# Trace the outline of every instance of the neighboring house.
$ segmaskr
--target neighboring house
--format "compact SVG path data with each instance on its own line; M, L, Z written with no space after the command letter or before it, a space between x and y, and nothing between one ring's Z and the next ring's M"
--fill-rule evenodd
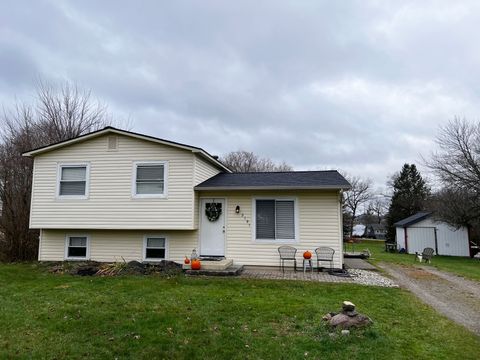
M215 158L200 148L109 127L102 130L24 153L34 158L30 227L40 230L39 261L80 260L89 259L103 262L136 260L149 262L166 259L179 262L195 248L203 256L225 256L237 264L250 265L279 265L277 247L286 244L294 246L299 250L299 261L304 250L313 250L320 245L335 248L335 268L343 265L341 192L349 187L349 183L336 171L326 171L270 173L233 173Z
M374 223L376 224L369 224L365 226L365 231L362 237L374 239L385 239L386 235L386 227L382 224Z
M435 220L431 212L419 212L394 224L396 228L396 241L398 249L404 249L408 253L413 254L417 252L421 253L425 247L429 247L434 249L436 254L440 255L461 256L470 256L470 246L468 229L466 227L454 228L444 222Z

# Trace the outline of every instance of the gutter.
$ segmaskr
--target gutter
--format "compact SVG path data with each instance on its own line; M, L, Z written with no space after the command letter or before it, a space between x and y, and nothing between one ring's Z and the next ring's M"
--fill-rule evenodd
M200 187L198 186L194 187L194 190L199 191L217 191L240 190L340 190L347 190L351 187L327 186L288 186L282 185L284 186L223 186L219 187L211 186L204 186Z

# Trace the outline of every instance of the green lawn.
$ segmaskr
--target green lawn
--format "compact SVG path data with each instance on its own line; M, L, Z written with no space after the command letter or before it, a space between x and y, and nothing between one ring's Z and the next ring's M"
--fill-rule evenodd
M187 278L182 275L168 278L160 276L82 277L48 274L36 264L18 264L14 265L0 265L0 358L79 358L124 359L129 358L208 359L314 359L477 359L480 339L461 327L444 318L403 290L343 284L326 284L285 281L249 280L236 278ZM348 337L337 336L331 337L321 318L326 312L338 309L342 301L348 299L357 304L358 310L371 316L375 323L369 330L356 330Z
M475 280L480 280L480 260L462 257L444 256L435 256L429 266L432 266L442 270L450 272ZM381 261L409 265L420 264L414 260L416 255L392 253L388 253L384 251L384 243L379 241L362 240L361 244L355 244L356 251L368 248L371 251L372 255L371 261L375 263Z

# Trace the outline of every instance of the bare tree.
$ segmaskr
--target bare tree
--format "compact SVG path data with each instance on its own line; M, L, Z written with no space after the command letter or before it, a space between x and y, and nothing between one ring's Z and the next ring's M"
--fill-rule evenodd
M463 119L456 118L440 129L440 133L436 140L440 150L432 154L430 161L426 161L426 165L437 175L443 184L451 187L458 188L468 189L480 194L480 122L474 123L470 123Z
M378 224L380 224L384 216L388 210L388 202L384 196L382 195L374 195L373 194L372 199L369 203L368 208L368 212L372 213L375 217Z
M223 163L234 172L262 172L285 171L293 171L292 167L284 162L278 164L267 158L262 158L252 152L242 150L231 152L225 155L219 160Z
M480 205L474 192L462 189L448 188L443 188L431 197L429 207L435 212L435 216L445 221L454 227L465 226L469 227L479 223Z
M2 212L0 220L0 229L3 235L0 241L0 259L11 261L31 260L36 258L38 249L38 231L29 230L29 219L31 187L33 160L21 156L23 152L55 142L69 139L105 126L108 122L106 108L97 101L92 99L89 92L80 91L77 87L68 83L59 86L43 83L39 83L34 104L17 103L11 111L4 110L0 135L0 199L2 203Z
M349 231L352 237L354 223L357 215L357 212L360 206L367 203L371 200L373 195L371 190L372 186L372 182L371 179L362 179L359 177L355 177L345 176L351 185L351 189L344 193L344 206L345 210L349 213L350 226Z
M62 141L69 138L73 138L96 129L103 127L112 122L108 115L106 106L97 100L92 98L90 90L80 90L76 85L67 82L59 88L52 83L39 82L37 88L37 103L34 110L37 116L35 120L39 131L43 133L47 137L49 142L55 142Z
M443 186L442 190L436 194L433 205L439 217L443 220L453 225L459 226L463 225L480 227L480 122L470 123L465 119L456 118L441 128L436 140L439 150L431 155L431 159L425 163L438 177Z

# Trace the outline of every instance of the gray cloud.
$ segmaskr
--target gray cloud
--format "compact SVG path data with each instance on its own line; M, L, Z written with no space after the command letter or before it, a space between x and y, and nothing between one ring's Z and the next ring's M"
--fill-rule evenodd
M89 89L107 103L116 116L132 118L134 130L200 146L219 154L238 149L248 149L277 160L285 160L298 169L340 168L359 175L372 177L379 186L405 162L419 162L419 154L426 154L435 146L433 141L438 125L457 115L476 120L479 113L478 66L480 51L476 38L480 21L480 5L474 1L379 2L375 1L272 2L182 1L169 2L145 1L141 2L121 1L3 2L0 6L0 98L4 105L33 89L36 76L54 80L69 79Z

